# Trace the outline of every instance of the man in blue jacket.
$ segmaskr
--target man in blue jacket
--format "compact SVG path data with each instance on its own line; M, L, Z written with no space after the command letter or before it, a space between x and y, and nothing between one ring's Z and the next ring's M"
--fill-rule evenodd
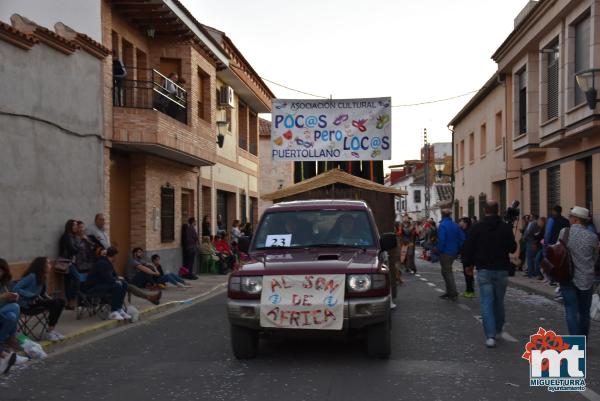
M437 251L440 256L440 261L442 273L446 287L446 292L440 298L456 301L458 296L455 280L452 267L454 261L460 252L465 238L464 232L460 229L459 225L452 221L451 216L451 211L448 209L442 209L442 219L438 227Z

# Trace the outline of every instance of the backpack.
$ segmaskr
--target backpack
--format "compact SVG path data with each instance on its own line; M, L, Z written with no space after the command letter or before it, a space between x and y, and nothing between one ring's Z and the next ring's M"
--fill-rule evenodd
M565 235L563 239L561 239L555 244L547 247L546 254L541 263L541 267L544 273L545 273L553 280L559 282L567 282L571 280L573 276L573 265L570 253L567 246L569 239L569 235L570 229L567 227L565 231Z

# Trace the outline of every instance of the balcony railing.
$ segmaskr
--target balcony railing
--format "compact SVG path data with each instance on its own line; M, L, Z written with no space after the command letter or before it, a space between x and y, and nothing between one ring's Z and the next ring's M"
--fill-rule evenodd
M134 80L124 79L119 80L115 79L113 89L113 105L117 107L124 107L148 109L153 109L163 113L187 125L187 92L175 82L154 69L137 69L126 67L128 72L135 70L137 74L138 79Z

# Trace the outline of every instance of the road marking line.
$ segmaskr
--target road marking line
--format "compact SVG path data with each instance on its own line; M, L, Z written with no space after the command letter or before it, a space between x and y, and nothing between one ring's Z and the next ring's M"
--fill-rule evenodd
M471 311L471 308L468 306L464 304L458 304L458 307L462 309L467 311Z
M434 287L436 286L436 284L429 282L427 282L428 285Z
M426 278L420 277L419 279L422 281L426 281L424 282L428 281Z
M473 315L473 316L477 321L482 322L482 317L479 315Z
M505 340L511 342L517 342L519 341L515 338L509 333L505 331L504 330L501 337Z
M591 401L600 401L600 395L597 393L593 391L588 387L587 387L585 391L578 393L587 399Z
M439 288L435 288L436 291L443 293L446 292L444 290Z
M415 274L415 276L420 277L422 276L419 274Z

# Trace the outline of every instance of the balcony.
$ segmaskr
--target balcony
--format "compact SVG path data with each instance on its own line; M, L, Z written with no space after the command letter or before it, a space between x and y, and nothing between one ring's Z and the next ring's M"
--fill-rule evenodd
M113 132L112 139L113 147L129 152L143 152L152 154L181 163L193 166L213 165L216 161L216 127L202 128L187 125L187 92L180 86L155 70L137 70L135 75L139 79L133 80L124 80L119 83L115 82L113 90Z
M113 106L143 109L152 109L167 115L184 124L187 124L187 92L180 85L154 69L140 69L129 67L125 67L129 71L135 70L137 77L148 78L146 79L129 80L127 79L119 80L115 79L113 89Z

